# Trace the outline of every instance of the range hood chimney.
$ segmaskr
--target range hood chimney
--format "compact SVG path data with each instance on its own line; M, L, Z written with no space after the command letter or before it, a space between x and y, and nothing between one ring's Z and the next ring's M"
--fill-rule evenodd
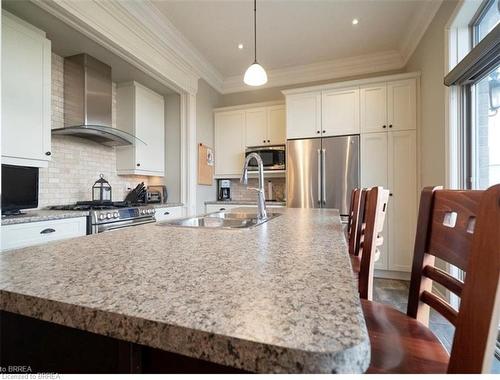
M112 92L111 67L86 54L78 54L64 59L64 128L53 129L51 134L64 135L71 135L92 140L108 146L122 146L134 144L137 138L130 134L112 127Z

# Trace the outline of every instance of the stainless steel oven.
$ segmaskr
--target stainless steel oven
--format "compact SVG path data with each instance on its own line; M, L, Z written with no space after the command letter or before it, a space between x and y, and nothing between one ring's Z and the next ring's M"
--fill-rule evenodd
M286 170L286 164L285 145L276 145L274 146L265 146L251 147L247 148L245 154L248 155L251 153L257 153L261 158L263 162L264 166L264 170L268 171L277 170ZM257 164L256 160L251 160L249 164L249 170L257 170Z

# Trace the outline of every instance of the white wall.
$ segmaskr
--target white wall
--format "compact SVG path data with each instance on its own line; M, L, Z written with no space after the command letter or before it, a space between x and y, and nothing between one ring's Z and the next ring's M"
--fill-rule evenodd
M220 96L217 91L212 88L208 83L201 79L198 81L198 90L196 98L196 138L197 144L202 143L214 149L214 123L213 108L218 107L220 100ZM212 201L216 199L216 181L214 180L211 186L203 185L198 184L196 193L197 213L203 213L205 208L204 205L204 201Z
M165 151L165 157L166 161L165 166L165 184L167 187L169 202L178 202L181 200L180 187L181 182L180 163L181 138L180 129L180 95L176 94L165 97Z
M421 71L421 99L420 150L421 186L444 185L446 180L445 161L445 89L443 83L444 78L445 36L445 26L459 2L455 0L448 0L443 3L408 62L405 69L409 72Z

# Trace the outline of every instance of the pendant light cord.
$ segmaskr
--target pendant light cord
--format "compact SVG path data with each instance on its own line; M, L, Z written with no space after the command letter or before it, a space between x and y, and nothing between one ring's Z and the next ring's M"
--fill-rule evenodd
M257 63L257 44L256 27L256 0L254 0L254 63Z

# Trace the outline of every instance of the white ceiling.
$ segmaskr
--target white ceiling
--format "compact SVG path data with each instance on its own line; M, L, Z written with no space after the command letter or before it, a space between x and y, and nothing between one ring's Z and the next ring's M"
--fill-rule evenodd
M420 37L430 21L422 19L433 17L441 1L437 0L296 0L259 0L257 4L258 61L268 70L275 70L336 60L385 52L393 54L399 51L403 62L416 44L414 40ZM157 8L215 68L225 79L242 74L253 60L253 0L185 1L151 0ZM358 25L352 26L352 18L360 19ZM237 49L238 43L243 43L244 50ZM434 9L429 13L429 7Z

